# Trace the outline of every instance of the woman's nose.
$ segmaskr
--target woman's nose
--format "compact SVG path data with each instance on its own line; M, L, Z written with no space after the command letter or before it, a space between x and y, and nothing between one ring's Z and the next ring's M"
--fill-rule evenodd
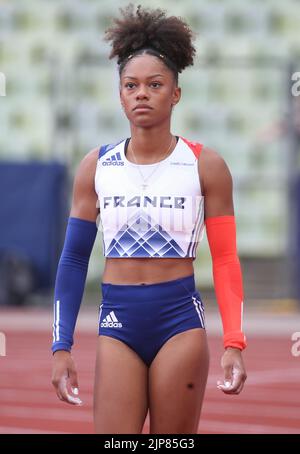
M137 99L142 99L148 97L148 92L146 87L141 85L138 90L136 95Z

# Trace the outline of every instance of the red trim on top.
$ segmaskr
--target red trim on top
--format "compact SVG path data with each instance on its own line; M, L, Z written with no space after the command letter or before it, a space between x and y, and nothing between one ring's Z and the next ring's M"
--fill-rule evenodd
M203 144L198 143L196 142L192 142L186 139L181 136L180 136L182 140L186 143L193 152L196 158L197 159L198 159L203 148Z

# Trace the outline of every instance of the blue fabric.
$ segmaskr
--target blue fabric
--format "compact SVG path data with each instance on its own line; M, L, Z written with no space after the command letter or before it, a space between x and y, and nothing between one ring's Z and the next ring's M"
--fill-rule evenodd
M204 307L199 293L195 287L194 275L182 278L155 284L137 285L118 285L107 283L102 283L102 300L99 310L99 334L115 338L123 342L136 352L148 367L164 343L173 336L184 331L195 328L205 328Z
M78 314L84 289L89 260L97 232L97 227L95 222L88 221L70 217L68 223L66 233L64 247L60 259L57 271L55 287L54 302L53 343L52 348L53 353L58 350L65 350L70 351L73 344L73 335Z
M53 162L45 163L32 161L26 162L2 162L0 164L0 255L5 254L18 259L29 261L34 271L35 289L39 290L53 288L57 265L64 240L63 235L66 225L66 217L69 209L68 204L69 186L67 168L63 165Z
M100 147L98 155L98 159L99 159L104 156L107 152L114 148L118 145L123 141L123 139L117 143L113 144L109 144L103 145Z

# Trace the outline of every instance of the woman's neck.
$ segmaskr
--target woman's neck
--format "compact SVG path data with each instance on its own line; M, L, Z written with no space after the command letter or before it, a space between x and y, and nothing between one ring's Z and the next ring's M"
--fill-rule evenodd
M163 159L172 152L176 145L176 138L170 131L158 132L151 132L148 130L143 130L133 131L129 143L126 156L134 162L136 158L140 164L144 163L145 164L157 161Z

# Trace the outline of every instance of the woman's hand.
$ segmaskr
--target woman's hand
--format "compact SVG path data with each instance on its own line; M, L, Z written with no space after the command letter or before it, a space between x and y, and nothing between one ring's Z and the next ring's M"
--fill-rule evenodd
M241 352L238 348L228 347L222 357L221 361L221 365L224 371L225 379L223 383L220 381L217 382L218 388L226 394L238 394L242 391L245 381L247 377L245 367L243 361Z
M56 393L59 399L73 405L82 405L82 401L78 396L79 391L78 386L77 373L75 365L71 355L68 351L60 350L54 353L53 358L54 361L53 366L52 379L52 383L56 391ZM72 393L77 397L70 396L67 385L70 384Z

